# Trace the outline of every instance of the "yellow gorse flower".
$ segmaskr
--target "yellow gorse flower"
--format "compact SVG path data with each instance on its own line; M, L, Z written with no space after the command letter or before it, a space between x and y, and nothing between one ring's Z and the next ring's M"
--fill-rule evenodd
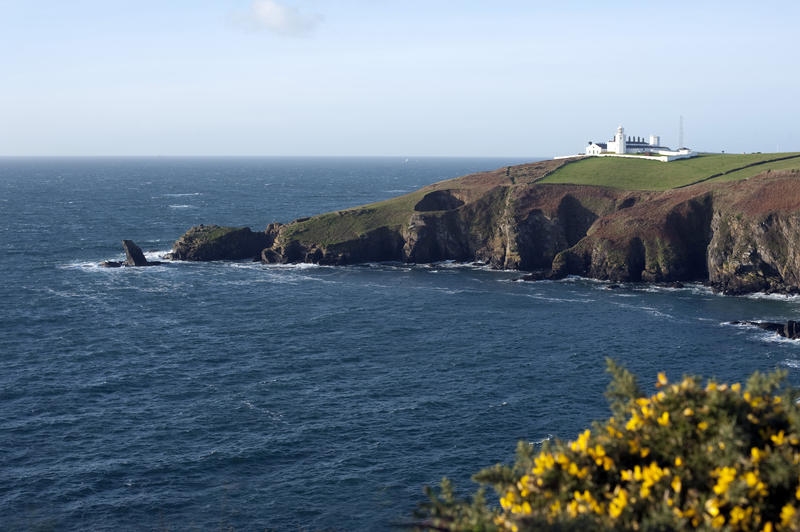
M667 529L695 528L735 530L794 530L800 522L800 434L798 405L756 387L743 393L741 384L725 385L709 381L703 389L697 379L686 378L679 384L669 384L663 372L656 383L661 389L651 396L632 399L617 415L595 429L583 431L570 443L552 443L532 458L528 471L501 491L499 516L494 522L504 530L523 529L530 526L530 515L554 525L571 518L586 520L588 528L641 529L644 517L655 508L662 508ZM774 487L764 464L769 464L769 472L779 465L791 469L791 482ZM745 425L734 426L736 437L732 437L729 427L734 420Z
M724 467L722 468L717 468L712 472L712 476L719 478L712 490L718 495L726 495L730 485L736 477L736 470L731 467Z
M764 451L763 451L756 447L752 447L751 450L751 459L753 463L753 464L757 464L763 459L765 455Z
M626 489L618 489L614 498L609 502L608 511L609 515L614 519L618 518L628 503L628 495Z
M730 525L734 526L740 523L745 522L750 518L748 512L752 512L752 509L745 510L739 506L736 506L730 510Z
M706 501L705 505L705 509L708 514L713 517L717 516L719 513L719 501L715 498L711 498Z
M638 415L634 413L629 421L625 425L626 430L631 431L635 431L642 427L643 423L642 419L638 417Z
M793 520L796 514L796 510L793 505L787 503L787 504L782 507L781 514L781 526L788 526Z

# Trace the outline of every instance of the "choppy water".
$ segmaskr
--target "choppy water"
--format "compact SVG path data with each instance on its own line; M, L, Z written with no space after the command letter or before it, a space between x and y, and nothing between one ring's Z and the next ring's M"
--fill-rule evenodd
M407 521L426 484L436 483L445 473L467 488L470 474L497 461L511 461L516 441L573 436L592 420L606 417L604 357L615 356L649 383L660 369L674 379L687 372L740 381L754 370L787 369L795 385L800 374L800 345L748 328L722 325L736 319L784 320L798 315L800 298L717 297L699 285L677 290L633 285L611 291L606 284L579 279L534 283L515 282L518 274L449 263L430 265L372 264L348 267L265 266L248 262L172 263L145 269L100 269L97 262L121 257L120 239L132 238L155 258L192 224L204 222L265 227L268 223L387 198L444 178L520 161L491 159L0 159L0 246L2 321L0 337L0 528L76 530L256 528L378 530Z

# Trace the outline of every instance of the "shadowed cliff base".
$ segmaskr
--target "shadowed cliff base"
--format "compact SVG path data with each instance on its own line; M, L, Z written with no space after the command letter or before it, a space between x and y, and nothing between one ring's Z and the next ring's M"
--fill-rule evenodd
M265 263L309 262L332 265L379 261L396 261L421 263L445 260L484 262L496 268L544 272L538 276L552 278L577 275L620 282L635 281L658 282L703 281L728 294L758 291L795 293L800 283L800 168L766 172L740 181L712 181L664 191L626 189L588 185L547 183L547 178L577 160L568 159L533 163L473 174L430 185L412 193L378 203L304 218L285 224L272 224L263 232L252 232L248 228L194 227L175 243L171 257L182 260L234 260L252 257Z

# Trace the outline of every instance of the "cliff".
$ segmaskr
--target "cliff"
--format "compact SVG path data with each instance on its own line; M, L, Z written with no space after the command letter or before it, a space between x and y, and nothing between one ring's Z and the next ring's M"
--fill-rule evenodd
M548 183L546 178L576 160L566 159L515 166L444 181L391 200L302 219L284 225L272 224L264 233L255 233L246 228L194 227L175 243L172 258L187 260L213 260L258 257L264 263L308 262L337 265L376 261L429 262L442 260L481 261L499 269L542 270L555 277L573 274L616 281L707 281L727 294L763 291L794 292L800 289L800 169L770 171L739 181L702 180L699 184L664 191L632 190L587 185Z

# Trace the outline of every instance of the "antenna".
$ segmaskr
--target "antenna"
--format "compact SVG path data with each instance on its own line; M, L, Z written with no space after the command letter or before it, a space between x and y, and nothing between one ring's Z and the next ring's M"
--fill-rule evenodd
M684 116L680 115L679 120L679 129L678 146L678 150L682 149L684 144L684 124L683 117Z

